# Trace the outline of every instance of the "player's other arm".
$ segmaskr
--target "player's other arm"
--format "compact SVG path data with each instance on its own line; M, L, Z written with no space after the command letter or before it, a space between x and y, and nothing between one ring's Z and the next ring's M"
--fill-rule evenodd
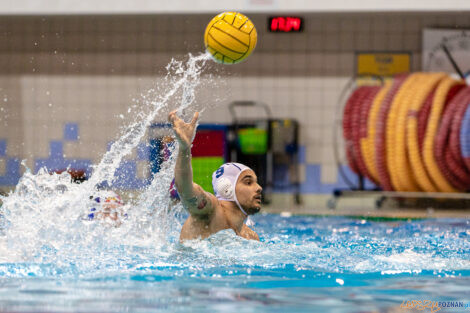
M193 175L191 163L191 145L195 135L197 121L199 114L198 112L195 113L191 122L190 123L186 123L177 116L175 110L169 114L169 119L173 126L176 138L179 143L179 149L175 169L175 185L177 189L184 207L186 208L193 217L202 218L209 218L213 212L217 202L215 196L204 191L200 186L193 182Z

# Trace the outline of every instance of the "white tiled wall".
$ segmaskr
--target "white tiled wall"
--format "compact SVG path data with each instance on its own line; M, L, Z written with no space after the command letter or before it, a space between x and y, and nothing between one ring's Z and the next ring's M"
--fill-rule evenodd
M64 147L64 154L80 158L91 158L96 162L106 149L106 144L117 136L119 127L127 122L117 116L126 112L128 107L159 80L165 72L165 67L172 58L182 58L189 52L194 54L203 51L202 37L205 25L212 17L207 15L157 15L151 16L0 17L0 137L8 140L7 155L26 159L30 167L34 158L48 157L48 141L61 138L64 122L79 122L80 140L76 143L67 143ZM305 25L304 32L299 34L276 34L267 32L267 14L257 14L250 16L257 27L259 38L258 45L252 56L241 64L228 66L212 64L207 72L220 78L212 82L205 75L197 99L197 108L205 108L201 122L229 123L231 119L226 105L235 100L251 100L264 102L270 106L275 117L296 118L301 124L300 141L306 148L306 163L322 165L321 180L325 183L335 183L336 173L332 151L333 123L337 115L338 96L354 72L356 51L408 51L412 53L412 70L419 70L421 61L421 30L425 27L451 27L470 28L469 14L453 13L439 14L397 13L381 14L303 14ZM250 112L262 116L261 112Z

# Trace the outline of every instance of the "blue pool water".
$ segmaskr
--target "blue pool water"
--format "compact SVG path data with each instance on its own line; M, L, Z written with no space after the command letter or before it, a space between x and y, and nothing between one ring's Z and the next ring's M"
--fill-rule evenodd
M0 263L0 310L19 312L222 312L412 312L399 307L404 301L419 300L470 302L470 221L465 219L430 219L410 221L375 221L336 217L285 217L269 214L260 214L254 217L255 229L261 237L261 242L248 241L234 235L232 231L223 231L205 240L197 240L180 244L177 239L180 224L176 223L165 243L157 247L122 244L118 238L109 237L106 246L97 241L98 250L93 249L93 242L79 254L70 251L70 257L63 256L51 246L45 245L28 261ZM463 312L466 308L442 308L442 312Z

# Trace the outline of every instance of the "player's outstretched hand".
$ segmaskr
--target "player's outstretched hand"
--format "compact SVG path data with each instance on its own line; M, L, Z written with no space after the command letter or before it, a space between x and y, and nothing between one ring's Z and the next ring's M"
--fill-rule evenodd
M190 123L186 123L176 115L176 111L171 111L168 118L172 125L177 139L180 145L180 149L186 149L190 148L193 140L195 136L197 122L199 117L199 112L195 112L193 117Z

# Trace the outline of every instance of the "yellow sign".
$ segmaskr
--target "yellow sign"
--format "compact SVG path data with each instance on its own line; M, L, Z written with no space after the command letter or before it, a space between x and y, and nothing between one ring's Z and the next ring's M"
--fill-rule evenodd
M410 72L410 54L406 53L358 53L357 56L357 75L362 75L392 76L397 74Z

